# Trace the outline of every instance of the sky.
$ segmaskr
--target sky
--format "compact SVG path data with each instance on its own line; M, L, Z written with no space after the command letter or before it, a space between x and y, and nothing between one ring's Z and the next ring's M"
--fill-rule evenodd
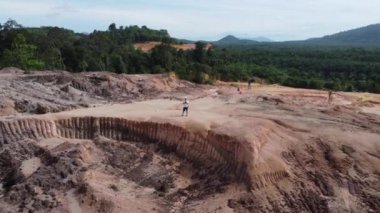
M133 25L146 26L155 29L167 29L172 37L196 40L216 40L230 34L243 38L252 38L262 36L278 41L291 40L300 40L314 37L318 37L372 24L380 23L380 0L149 0L25 0L0 0L0 22L3 23L10 18L25 26L31 27L44 26L57 26L71 29L77 32L91 32L95 29L104 31L112 23L125 26Z

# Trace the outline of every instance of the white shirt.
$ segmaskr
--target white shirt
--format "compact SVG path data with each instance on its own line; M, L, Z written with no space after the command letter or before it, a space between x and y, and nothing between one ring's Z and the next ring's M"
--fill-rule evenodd
M190 101L186 100L183 102L183 107L186 108L184 107L189 107L189 102Z

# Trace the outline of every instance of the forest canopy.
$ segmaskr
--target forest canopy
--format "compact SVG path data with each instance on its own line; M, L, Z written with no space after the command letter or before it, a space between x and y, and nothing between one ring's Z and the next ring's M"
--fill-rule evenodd
M67 70L71 72L90 71L109 71L117 73L156 73L175 72L179 77L198 83L212 83L216 80L233 81L246 81L252 78L258 78L269 83L275 83L295 87L320 89L324 88L345 91L363 91L380 93L380 49L370 48L349 47L287 46L272 44L259 44L246 47L220 47L216 45L207 49L205 43L197 42L195 49L186 51L174 48L173 44L181 42L169 36L167 30L154 30L144 26L118 26L112 23L105 32L96 30L88 34L75 32L67 29L56 27L42 27L36 28L24 27L11 19L0 25L0 67L14 66L26 70ZM134 48L133 43L156 41L162 42L149 52L143 52Z

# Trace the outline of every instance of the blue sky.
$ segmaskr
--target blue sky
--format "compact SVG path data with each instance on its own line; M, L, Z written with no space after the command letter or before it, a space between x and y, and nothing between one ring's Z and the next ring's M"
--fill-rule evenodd
M102 30L106 29L110 23L114 22L118 25L144 25L156 29L167 29L172 36L180 38L194 39L215 40L229 34L245 38L251 38L259 36L264 36L278 41L303 39L320 36L380 22L380 0L374 0L234 0L140 0L136 1L126 0L75 0L0 0L0 22L5 22L9 17L26 26L58 26L72 29L78 32L91 32L95 29Z

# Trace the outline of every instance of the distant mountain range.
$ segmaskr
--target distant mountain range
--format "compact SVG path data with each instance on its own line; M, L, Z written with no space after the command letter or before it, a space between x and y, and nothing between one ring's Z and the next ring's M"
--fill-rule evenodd
M260 42L275 42L273 40L266 37L260 37L262 36L258 37L255 37L250 40L252 40Z
M325 36L320 38L314 38L303 41L300 43L316 44L321 45L339 45L370 46L380 46L380 24L375 24L367 26L334 34Z
M318 38L313 38L305 40L295 41L275 42L267 38L263 37L258 37L251 39L244 39L238 38L232 35L229 35L217 41L207 42L219 46L246 46L267 44L272 45L289 45L312 46L349 46L372 47L380 47L380 23L371 25L338 33Z
M212 43L216 45L222 45L220 46L229 45L248 45L257 44L258 42L258 41L247 39L240 39L232 35L229 35L217 41L213 42Z
M264 42L274 42L274 41L268 38L264 37L257 37L249 39L244 39L238 38L232 35L228 35L217 41L203 41L203 40L200 42L210 43L215 45L224 46L228 46L233 45L231 46L238 45L251 45L258 44ZM177 39L178 42L187 43L195 43L195 41L193 41L185 39Z

